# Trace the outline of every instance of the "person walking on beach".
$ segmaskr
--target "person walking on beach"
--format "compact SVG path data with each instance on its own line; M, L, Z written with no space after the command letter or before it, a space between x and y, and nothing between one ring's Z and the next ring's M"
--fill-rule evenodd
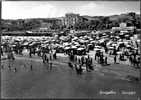
M50 70L52 70L52 60L51 62L50 60L49 65Z
M105 58L105 64L107 65L108 64L107 61L107 55Z
M117 59L115 54L114 59L114 64L118 63L117 62L116 63Z
M81 75L83 70L82 67L81 63L79 66L79 74Z
M86 58L86 70L88 73L89 69L88 58Z
M75 69L78 76L79 72L78 66L79 65L75 64Z
M49 56L50 56L50 60L52 60L52 53L50 53Z
M4 69L4 65L1 65L1 69Z
M14 71L15 72L17 72L17 68L15 66Z
M134 65L133 64L133 59L131 55L129 57L130 66Z
M44 52L42 56L43 63L45 63L45 58L46 60L45 54Z
M73 66L71 62L68 62L68 66L73 70Z
M32 63L30 66L30 69L32 72L33 68Z

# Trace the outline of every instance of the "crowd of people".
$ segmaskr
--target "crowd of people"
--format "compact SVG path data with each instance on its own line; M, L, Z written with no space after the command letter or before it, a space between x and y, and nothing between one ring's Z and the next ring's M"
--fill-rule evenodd
M29 57L31 58L36 55L42 58L43 64L45 64L49 67L50 71L52 69L53 61L58 59L57 58L57 53L63 53L69 57L68 66L71 68L76 70L77 74L82 74L84 68L88 71L94 70L95 65L93 61L95 60L99 64L103 65L107 65L109 64L108 59L111 58L113 59L115 65L116 64L122 62L129 61L128 65L132 66L136 68L140 68L140 58L139 41L135 41L130 39L131 36L129 35L127 38L127 32L126 34L122 34L122 36L115 34L114 35L110 33L100 33L98 34L88 34L81 36L70 35L65 37L70 37L65 39L64 38L60 38L58 37L55 41L54 37L50 37L37 39L31 38L28 40L27 38L21 39L18 40L14 38L6 38L2 39L1 54L3 57L6 53L8 61L9 60L15 60L15 55L23 55L23 51L26 50L29 52ZM91 51L95 51L95 55L93 56L89 55L90 50ZM33 69L32 67L34 66L30 66L31 71ZM15 69L14 68L15 72L17 71L16 67Z

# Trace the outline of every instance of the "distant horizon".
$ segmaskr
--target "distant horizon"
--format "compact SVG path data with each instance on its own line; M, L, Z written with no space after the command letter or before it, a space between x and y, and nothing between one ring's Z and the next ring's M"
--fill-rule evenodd
M25 18L21 19L23 18L17 19L1 19L4 20L20 20L33 19L52 19L50 18L44 18L37 17L33 18ZM105 17L117 15L125 14L132 13L130 12L124 12L126 13L117 14L104 16L102 17ZM89 16L91 17L99 17L101 16ZM82 16L88 16L90 15L79 15ZM133 12L134 13L140 15L139 13ZM51 17L54 18L61 18L59 17ZM60 17L66 17L64 16L66 15L62 16ZM72 13L75 14L79 14L77 13Z
M67 13L71 13L80 14L80 16L108 16L124 14L131 12L135 12L136 14L140 14L140 2L138 1L82 1L84 2L78 1L3 1L2 4L2 19L9 20L27 19L46 18L52 18L65 17L66 12Z

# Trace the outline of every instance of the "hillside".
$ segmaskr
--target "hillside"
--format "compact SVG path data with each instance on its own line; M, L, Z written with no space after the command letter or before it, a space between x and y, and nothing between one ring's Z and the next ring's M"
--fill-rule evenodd
M59 20L59 17L58 19L56 18L35 18L33 19L23 19L13 20L7 19L9 20L3 20L1 21L2 25L2 31L18 31L29 30L36 29L42 26L43 28L43 26L46 27L45 25L48 24L49 20ZM135 25L138 29L139 28L141 27L141 23L140 16L139 14L136 14L132 12L128 13L118 15L106 16L107 17L101 16L88 16L86 15L81 17L88 19L90 21L97 21L99 22L95 23L94 22L95 26L99 26L96 24L99 24L100 21L100 24L105 24L105 22L109 24L110 25L111 25L110 29L113 25L114 27L116 22L116 25L121 22L125 22L128 23L129 26ZM98 28L101 27L100 25Z

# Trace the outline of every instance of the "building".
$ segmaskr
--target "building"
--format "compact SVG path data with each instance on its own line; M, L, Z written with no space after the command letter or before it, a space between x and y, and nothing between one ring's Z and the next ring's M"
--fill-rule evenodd
M82 18L79 14L69 13L67 13L62 21L62 23L64 26L65 24L68 29L68 27L72 27L77 23L82 22L83 19Z
M137 28L133 26L128 27L130 26L127 26L127 23L121 23L120 22L119 27L112 27L112 31L135 31L133 30Z
M42 21L44 22L41 22L41 26L39 30L49 30L53 28L57 29L58 28L62 25L62 21L60 19L54 18L49 18Z
M48 19L44 21L44 22L54 25L61 25L62 23L60 19L54 18L48 18Z
M78 23L82 23L80 22L88 24L92 21L99 21L99 18L95 17L87 16L81 16L78 14L71 13L67 13L66 15L65 13L65 17L61 17L59 18L61 21L63 26L66 26L66 28L74 28L74 25Z

